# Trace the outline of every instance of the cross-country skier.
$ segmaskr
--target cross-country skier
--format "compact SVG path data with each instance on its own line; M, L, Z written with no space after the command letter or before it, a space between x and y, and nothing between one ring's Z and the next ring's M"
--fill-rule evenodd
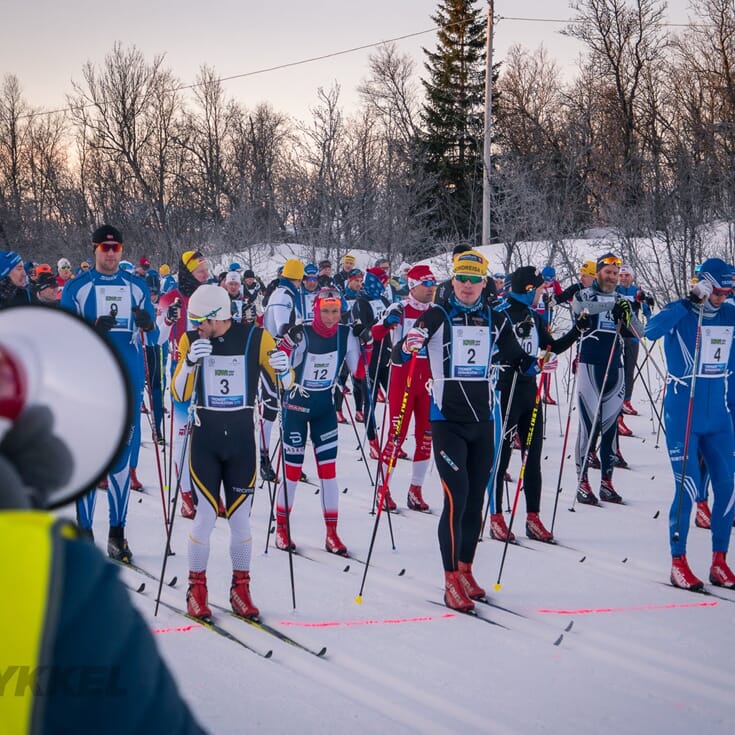
M191 432L190 466L193 485L199 502L188 540L189 578L187 609L192 616L205 619L212 616L207 601L206 569L209 555L210 537L218 513L220 489L223 485L226 513L230 528L230 553L233 570L230 599L233 612L248 618L256 617L259 613L250 596L250 567L252 540L249 518L256 476L255 430L253 416L259 375L262 369L275 383L277 371L284 386L290 386L292 377L286 356L275 349L275 341L266 331L251 324L234 323L231 316L229 295L222 287L206 284L196 289L189 302L189 321L196 327L182 336L179 342L180 359L172 383L172 391L177 401L190 401L195 396L195 419Z
M727 389L728 375L735 373L735 353L732 348L735 325L735 306L724 303L733 286L732 268L719 258L710 258L701 265L698 281L691 287L689 298L670 303L649 321L645 330L645 336L653 340L663 337L668 376L664 405L667 445L676 487L669 515L670 546L672 557L671 582L674 586L696 591L703 590L703 584L690 569L686 557L687 540L691 509L702 480L698 457L700 453L710 474L714 499L711 515L712 547L713 554L708 581L715 585L735 588L735 575L726 562L735 509L735 492L733 481L735 470L732 412L735 401Z
M441 306L436 304L421 316L406 336L402 349L408 354L419 351L426 345L432 375L431 398L432 439L435 462L440 476L444 499L444 505L438 528L439 543L445 575L445 602L448 607L463 611L475 609L472 599L484 598L485 592L473 578L472 567L480 530L483 500L494 458L492 425L494 394L489 379L493 354L497 345L499 363L513 365L520 363L523 372L538 374L537 360L522 350L512 333L504 316L490 309L483 300L488 263L481 253L470 250L457 255L453 262L452 292Z
M111 469L108 491L109 521L108 552L110 557L123 562L131 562L132 554L125 536L125 529L130 488L130 460L137 427L137 441L140 441L139 418L144 386L144 356L139 331L147 332L154 344L159 337L155 330L154 311L147 286L143 280L119 268L123 249L122 232L109 225L103 225L93 232L92 242L96 267L68 281L62 293L61 306L69 311L79 314L107 338L123 361L130 383L133 400L133 424L131 428L131 438ZM77 501L77 516L79 525L86 534L91 536L96 494L95 489Z

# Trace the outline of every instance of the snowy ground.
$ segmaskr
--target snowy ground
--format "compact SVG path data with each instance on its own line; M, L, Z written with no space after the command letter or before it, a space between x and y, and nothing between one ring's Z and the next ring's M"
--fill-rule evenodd
M262 658L164 608L153 617L155 583L134 571L121 570L122 579L132 587L147 582L143 594L131 593L200 722L212 733L555 733L731 733L735 684L732 655L735 592L721 592L732 601L680 591L668 586L667 512L673 490L663 435L658 446L643 385L637 385L634 400L642 415L626 420L637 436L620 440L631 471L617 470L614 480L627 505L568 510L574 494L573 461L567 460L554 532L561 545L548 546L521 538L522 545L509 547L500 592L492 592L504 545L485 537L477 549L476 577L508 612L483 605L479 611L500 626L452 613L441 604L443 579L436 534L440 498L439 481L433 469L426 478L425 495L435 514L420 514L404 509L410 463L400 461L390 487L403 508L391 518L396 547L393 551L383 514L361 605L355 603L364 568L358 561L338 558L323 552L324 532L319 498L311 485L300 484L292 521L293 540L312 559L294 556L297 609L292 608L287 554L273 548L264 556L268 511L267 488L257 491L252 518L254 541L252 593L264 620L310 646L329 649L322 660L219 612L216 620L260 651L273 650L272 659ZM342 488L339 533L356 559L365 560L374 521L369 512L372 492L351 426L341 426L338 477ZM153 445L144 445L138 470L146 491L132 496L127 533L137 564L155 573L160 567L163 545L161 507ZM550 526L561 453L567 358L561 357L557 382L561 408L549 407L546 417L542 519ZM213 534L209 573L210 601L226 606L230 577L227 523L219 519ZM175 588L164 587L163 599L184 607L187 521L177 516L166 578L179 577ZM688 555L694 572L706 579L710 557L710 532L691 528ZM97 539L106 536L106 501L100 496L97 512ZM522 533L525 508L521 497L515 530ZM659 380L643 371L657 395ZM313 460L307 458L306 473L314 479ZM511 470L517 478L519 462L516 452ZM143 416L144 439L151 435ZM594 487L600 473L590 472Z

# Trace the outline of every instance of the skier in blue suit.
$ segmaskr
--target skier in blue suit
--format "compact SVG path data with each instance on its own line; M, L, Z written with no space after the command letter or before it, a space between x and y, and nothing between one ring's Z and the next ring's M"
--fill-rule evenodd
M672 559L671 584L694 591L703 590L703 583L691 572L686 559L686 545L691 509L702 481L698 458L700 452L711 477L714 499L711 521L713 558L708 580L714 585L735 588L735 576L726 561L735 508L734 474L735 470L733 425L727 390L728 376L735 372L735 354L732 349L735 326L735 307L724 303L733 286L732 268L721 259L711 258L702 263L697 283L692 286L689 298L673 302L648 322L645 333L651 339L663 338L669 377L664 403L667 446L677 488L668 516ZM697 377L693 401L691 401L693 375ZM695 362L698 331L700 342L698 358ZM684 449L686 445L687 451L684 471Z
M130 438L110 471L108 494L110 530L108 540L108 555L119 561L129 562L133 558L125 536L125 527L130 487L130 460L136 438L140 442L139 419L145 381L141 332L146 332L146 340L151 344L157 344L157 333L149 290L144 281L119 268L123 247L122 234L114 227L104 225L93 232L92 243L94 247L95 267L68 282L63 291L61 303L62 307L81 316L106 337L122 360L128 377L133 406ZM83 532L91 536L96 494L94 490L77 501L78 522Z

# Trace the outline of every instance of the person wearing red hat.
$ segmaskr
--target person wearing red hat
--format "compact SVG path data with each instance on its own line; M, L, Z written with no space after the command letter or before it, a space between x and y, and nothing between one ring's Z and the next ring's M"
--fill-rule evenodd
M404 409L403 398L407 382L409 363L403 361L399 353L395 354L391 360L388 396L389 426L395 427L402 409L404 414L399 435L392 428L381 454L385 478L390 459L401 456L401 448L408 432L410 420L414 419L415 448L412 465L411 479L407 495L407 505L410 510L429 511L429 506L422 496L422 485L430 462L432 437L429 417L430 400L426 385L431 376L425 349L417 353L413 377ZM400 343L419 317L431 307L437 285L436 278L428 265L415 265L407 273L408 296L394 304L388 309L381 322L373 327L372 334L376 342L383 339L390 333L392 341L396 346ZM390 509L396 509L388 488L385 494L385 506Z

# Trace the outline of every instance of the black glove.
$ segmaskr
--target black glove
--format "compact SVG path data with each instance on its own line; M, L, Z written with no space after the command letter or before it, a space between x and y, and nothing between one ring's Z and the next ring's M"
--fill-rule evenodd
M27 408L16 420L0 444L0 453L15 469L25 486L37 492L41 497L37 498L38 504L44 506L43 495L47 492L63 486L70 480L74 465L72 455L64 442L53 433L54 418L49 408L42 405L35 405Z
M622 322L624 326L628 327L630 324L632 314L630 302L624 299L619 299L616 303L612 310L612 317L616 323Z
M579 332L583 332L591 328L591 320L588 312L582 312L577 318L575 322L575 326Z
M525 339L529 336L534 325L534 322L532 318L527 318L519 322L514 325L514 329L516 336L520 339Z
M99 334L104 335L112 329L116 324L116 317L109 315L105 315L97 318L94 324L94 327Z
M363 325L361 322L358 321L353 324L352 329L353 334L357 337L361 344L365 345L372 341L372 337L371 328Z
M654 298L651 296L646 296L645 301L649 307L653 308L655 304Z
M151 331L156 327L148 311L139 307L133 307L132 310L134 317L134 322L135 326L145 332Z
M180 319L181 315L181 304L178 298L168 307L166 315L166 320L172 323L176 322Z
M303 324L297 324L288 329L286 335L291 342L294 346L299 344L303 340L304 336L304 328Z

